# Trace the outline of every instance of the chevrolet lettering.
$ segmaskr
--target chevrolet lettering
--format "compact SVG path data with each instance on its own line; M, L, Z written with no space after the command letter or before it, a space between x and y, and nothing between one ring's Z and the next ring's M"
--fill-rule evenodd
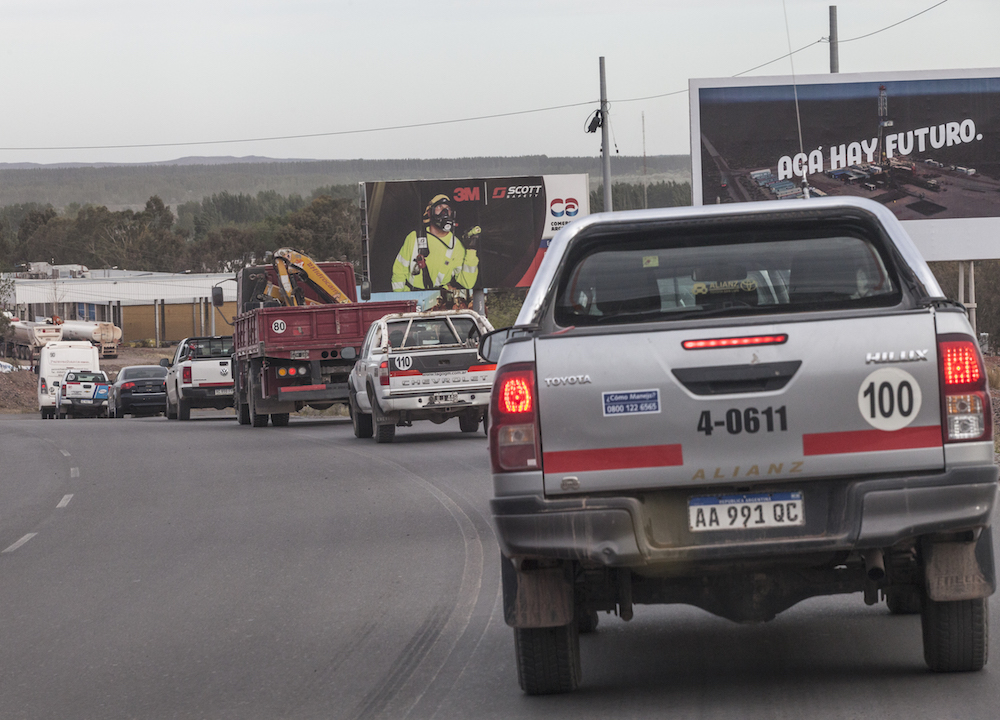
M488 417L493 495L491 510L500 547L504 620L512 629L519 686L528 694L565 693L581 684L579 633L595 632L600 622L628 622L636 605L688 603L737 623L765 622L806 598L847 593L869 606L884 601L892 614L922 614L921 623L889 626L872 616L872 631L922 633L924 662L935 672L978 671L987 663L988 597L996 590L991 523L1000 472L994 461L992 405L983 358L963 306L948 300L901 224L886 206L867 199L840 196L781 202L753 202L597 214L575 219L552 238L513 327L490 332L481 342L482 362L496 364ZM808 625L838 627L841 604L807 616ZM642 629L617 628L614 641L643 643L650 616Z

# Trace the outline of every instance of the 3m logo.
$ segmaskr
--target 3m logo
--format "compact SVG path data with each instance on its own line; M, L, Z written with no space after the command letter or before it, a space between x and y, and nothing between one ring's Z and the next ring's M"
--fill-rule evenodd
M480 187L471 188L465 187L466 188L459 187L454 189L453 194L455 202L480 201Z
M570 198L562 199L558 198L552 200L550 204L550 211L553 217L564 217L562 216L572 217L578 214L579 210L579 202L574 198Z

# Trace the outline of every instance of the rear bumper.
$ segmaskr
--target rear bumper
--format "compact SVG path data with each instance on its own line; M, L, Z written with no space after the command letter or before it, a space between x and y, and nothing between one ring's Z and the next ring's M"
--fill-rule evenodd
M198 387L179 387L180 398L187 402L191 408L221 408L233 406L233 385L204 388ZM229 394L215 394L221 390L227 390Z
M147 394L121 395L119 402L122 411L127 413L136 410L153 410L164 411L166 400L166 393L151 393Z
M108 405L106 399L92 399L90 403L85 403L79 398L62 398L58 405L58 411L64 413L70 413L82 415L88 414L93 415L97 415L102 413L107 410Z
M732 492L731 488L705 488L638 493L622 496L547 499L537 494L496 497L490 503L503 553L507 556L572 560L598 565L635 568L669 564L774 557L891 546L907 538L989 525L997 494L999 469L996 465L955 468L947 473L861 480L857 479L811 481L780 489L804 491L806 526L802 527L739 531L689 532L686 505L690 496Z

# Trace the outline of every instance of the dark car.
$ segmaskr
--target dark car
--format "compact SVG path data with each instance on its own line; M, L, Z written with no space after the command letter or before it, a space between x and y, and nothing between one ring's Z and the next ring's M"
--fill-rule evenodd
M115 382L110 388L108 403L109 417L121 418L130 413L136 417L144 415L157 415L165 411L166 401L165 380L167 369L158 365L126 366L119 373Z

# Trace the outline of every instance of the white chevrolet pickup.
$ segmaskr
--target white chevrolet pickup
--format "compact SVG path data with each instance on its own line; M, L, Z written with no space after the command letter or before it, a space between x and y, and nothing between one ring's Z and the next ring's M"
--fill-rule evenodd
M489 437L494 495L491 507L501 548L504 619L514 630L519 682L528 694L566 692L578 686L581 673L578 633L596 630L599 612L614 612L627 622L638 604L686 603L738 622L764 622L807 597L858 592L869 605L884 599L892 613L921 613L925 662L938 672L980 670L988 658L987 598L996 589L991 518L997 494L991 404L983 360L963 306L948 300L897 219L882 205L858 198L820 199L597 214L570 224L554 238L513 328L485 336L480 349L486 361L498 361L490 413Z
M378 443L392 442L396 426L410 426L414 420L428 420L439 424L457 416L462 432L476 432L487 411L495 366L483 363L477 350L480 337L494 329L485 318L471 310L389 314L372 324L349 380L350 409L356 437L375 438Z

